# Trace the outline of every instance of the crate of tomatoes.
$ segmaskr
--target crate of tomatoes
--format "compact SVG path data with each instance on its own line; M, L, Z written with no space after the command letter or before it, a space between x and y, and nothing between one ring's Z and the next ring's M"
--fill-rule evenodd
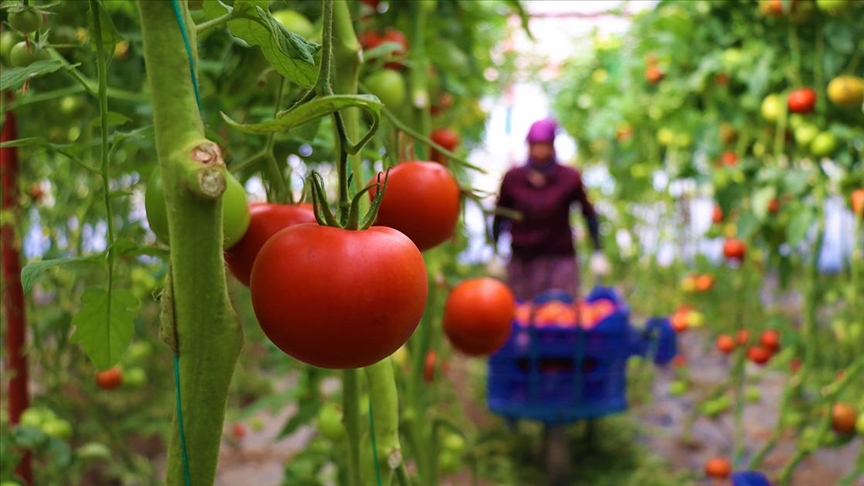
M551 290L543 293L532 301L518 303L510 337L504 346L489 358L487 378L487 399L490 410L509 419L529 419L551 424L593 418L626 411L626 371L628 358L634 355L649 355L659 364L666 364L675 354L675 334L666 318L653 318L640 330L630 324L630 309L617 291L608 287L595 287L585 299L576 300L565 291Z

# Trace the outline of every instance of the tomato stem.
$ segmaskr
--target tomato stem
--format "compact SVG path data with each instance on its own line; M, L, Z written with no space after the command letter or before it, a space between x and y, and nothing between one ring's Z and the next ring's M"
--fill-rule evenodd
M343 407L343 423L345 427L348 441L348 460L349 486L360 486L361 482L360 457L360 450L361 430L360 417L359 371L355 369L348 369L343 371L342 381Z

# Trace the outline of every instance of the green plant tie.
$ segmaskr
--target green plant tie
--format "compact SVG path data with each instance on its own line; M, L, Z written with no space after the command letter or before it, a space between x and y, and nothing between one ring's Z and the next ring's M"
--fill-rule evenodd
M374 423L374 418L372 406L371 397L369 399L369 413L370 431L371 441L373 456L373 462L375 467L376 479L378 486L382 486L382 480L380 468L378 460L377 446L376 441Z
M191 477L188 458L183 424L184 424L182 411L180 385L179 362L179 354L174 354L174 366L175 388L179 437L181 444L182 461L184 473L184 478L186 486L191 486Z
M179 435L181 446L182 465L184 474L184 481L186 486L192 486L184 428L181 394L179 366L179 354L174 354L174 361L175 389L177 412L177 416ZM195 69L195 65L187 29L183 16L179 0L172 0L172 4L187 54L192 82L196 100L199 110L203 113L202 105L197 77Z

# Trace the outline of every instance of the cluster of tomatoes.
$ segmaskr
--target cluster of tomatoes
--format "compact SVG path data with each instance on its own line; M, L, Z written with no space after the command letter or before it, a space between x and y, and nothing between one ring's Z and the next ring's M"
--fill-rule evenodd
M544 327L548 326L565 327L573 327L580 326L587 329L593 328L616 310L616 304L607 298L589 302L581 298L574 305L559 301L551 301L534 306L529 302L522 303L517 306L515 316L515 322L521 326L529 326Z
M421 252L442 244L453 237L460 213L461 192L455 177L441 164L425 161L407 161L390 168L375 225L365 230L350 230L318 224L312 204L247 203L244 188L230 173L223 199L223 229L226 265L237 280L250 288L254 311L265 334L282 351L301 361L318 367L339 369L368 366L392 354L408 340L418 324L426 306L428 276ZM515 302L507 286L494 279L470 279L453 288L445 305L443 328L455 348L472 356L492 353L505 343L510 331ZM161 241L170 243L166 203L160 175L156 171L149 182L144 200L150 227ZM374 198L379 188L375 181L386 179L383 173L370 181L369 198Z
M780 335L778 331L774 329L766 329L761 332L758 338L758 342L751 342L751 336L749 330L743 329L738 331L734 337L728 334L721 334L716 338L715 343L716 348L722 353L728 355L734 352L736 348L746 349L747 357L751 362L760 365L766 365L770 360L780 349Z

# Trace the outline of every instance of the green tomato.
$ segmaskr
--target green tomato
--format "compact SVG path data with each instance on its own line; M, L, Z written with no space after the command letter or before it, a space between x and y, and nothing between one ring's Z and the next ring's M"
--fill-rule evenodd
M776 122L782 107L782 103L779 95L775 94L770 94L763 99L760 111L764 120L772 123Z
M317 428L322 437L335 442L340 441L345 438L346 434L345 428L342 422L342 412L336 403L330 402L322 406L317 416Z
M134 367L124 371L123 380L123 384L132 387L141 387L146 384L147 380L147 375L145 370L139 367Z
M438 457L438 463L440 471L445 474L453 474L457 472L461 469L461 463L460 458L456 455L447 451L442 451Z
M836 136L830 132L819 132L813 139L810 146L810 149L814 156L825 157L832 155L836 151L838 143Z
M755 387L751 387L746 389L745 396L748 402L755 403L759 402L761 399L761 391Z
M250 216L244 187L231 173L226 172L227 185L226 190L222 197L223 201L222 215L223 221L223 241L225 249L229 249L241 239L248 228L250 221ZM161 173L158 169L152 174L145 193L145 208L147 215L147 219L151 229L161 241L167 244L170 240L166 205L161 178Z
M819 9L823 11L832 15L835 15L845 10L853 4L850 0L816 0L816 4Z
M252 417L249 421L249 423L250 427L253 431L258 432L264 429L264 421L259 417Z
M397 71L389 69L382 69L371 74L365 78L364 84L370 93L378 97L388 110L392 111L400 109L405 103L407 90L405 81L402 75Z
M15 45L23 40L20 34L11 29L7 29L0 33L0 56L5 62L9 61L10 52Z
M60 103L60 109L61 113L67 116L77 116L82 114L86 110L87 106L82 96L80 95L68 95L61 98Z
M129 346L126 356L128 360L133 363L137 363L142 361L149 357L152 353L152 345L146 341L136 341Z
M73 432L71 424L67 421L62 419L53 418L45 422L42 426L42 431L47 435L63 441L68 440L72 437L72 432Z
M36 61L36 49L31 45L27 45L26 41L21 41L12 47L9 54L9 62L12 67L26 67Z
M288 30L308 40L316 34L316 30L313 24L305 16L298 12L293 10L279 10L272 13L273 17Z
M678 397L683 396L686 392L688 387L686 382L682 380L676 380L671 382L669 386L669 394L674 397Z
M466 442L464 438L460 435L455 433L450 433L445 436L442 442L442 446L444 451L451 453L457 456L461 456L461 454L465 452L466 448Z
M675 142L676 136L675 132L668 128L661 128L657 133L657 140L661 145L666 146L672 145Z
M96 442L90 442L78 448L75 452L78 457L83 460L110 459L112 455L110 449L104 444Z
M46 421L54 418L52 411L40 408L30 407L21 414L19 421L19 425L35 428L41 428Z
M38 30L42 25L43 21L41 12L33 7L27 6L20 10L11 12L8 17L9 24L16 30L24 34L29 34Z
M814 125L805 123L795 129L794 134L797 145L801 148L808 148L814 139L819 133L819 128Z
M17 482L11 481L2 481L4 482L0 483L0 486L19 486L21 485Z

